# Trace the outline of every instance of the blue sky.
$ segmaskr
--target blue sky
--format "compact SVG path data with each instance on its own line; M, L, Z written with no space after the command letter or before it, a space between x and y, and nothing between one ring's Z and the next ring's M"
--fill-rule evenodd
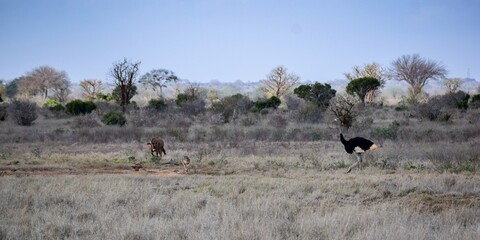
M404 54L418 54L422 57L440 62L446 66L450 77L465 77L480 78L480 0L377 0L373 1L349 0L326 1L244 0L174 0L170 1L82 0L0 0L0 79L9 80L18 77L39 66L47 65L59 70L66 71L71 81L76 82L89 78L111 81L108 73L113 63L125 58L134 61L141 61L140 70L142 74L156 68L165 68L173 71L181 78L196 82L218 80L223 82L260 80L276 66L283 65L306 81L326 82L344 78L343 73L351 71L353 66L376 62L388 67L392 61Z

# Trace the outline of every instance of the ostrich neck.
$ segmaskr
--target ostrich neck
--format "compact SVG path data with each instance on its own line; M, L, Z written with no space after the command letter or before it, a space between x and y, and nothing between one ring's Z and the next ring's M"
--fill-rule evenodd
M345 145L347 142L344 138L342 133L340 133L340 138L341 142Z

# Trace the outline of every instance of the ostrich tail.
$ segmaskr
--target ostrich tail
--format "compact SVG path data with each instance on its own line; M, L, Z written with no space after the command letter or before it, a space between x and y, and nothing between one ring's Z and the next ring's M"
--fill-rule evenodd
M369 149L369 150L374 151L378 149L378 146L375 144L373 144Z

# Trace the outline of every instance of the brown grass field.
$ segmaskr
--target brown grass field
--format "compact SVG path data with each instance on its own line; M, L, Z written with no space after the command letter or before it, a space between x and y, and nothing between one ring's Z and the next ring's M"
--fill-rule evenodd
M290 123L282 129L269 126L268 121L260 121L253 126L191 124L186 126L139 127L130 125L123 127L96 126L92 127L78 127L74 117L60 119L41 117L31 127L21 127L7 121L0 123L0 239L409 239L480 239L480 127L480 122L475 120L478 112L461 113L447 123L411 120L407 121L390 108L370 113L376 119L367 130L355 125L346 135L350 137L357 135L368 137L383 146L377 151L366 154L363 172L356 168L349 174L344 173L356 158L346 153L338 139L336 128L326 119L323 124ZM146 144L151 136L162 136L165 141L166 156L161 160L150 157ZM385 134L373 139L370 133L376 128L387 129L394 118L401 123L394 139ZM191 171L185 175L180 160L185 154L191 158ZM137 171L132 169L133 164L140 164L144 167ZM358 121L370 122L366 116Z

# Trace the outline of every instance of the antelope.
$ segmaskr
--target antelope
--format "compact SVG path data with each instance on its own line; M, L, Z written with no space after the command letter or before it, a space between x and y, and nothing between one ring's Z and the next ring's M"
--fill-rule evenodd
M158 157L160 153L160 160L162 157L162 151L166 156L166 152L164 148L164 141L160 138L153 137L147 144L150 152L153 157L155 151L156 153L157 158Z

